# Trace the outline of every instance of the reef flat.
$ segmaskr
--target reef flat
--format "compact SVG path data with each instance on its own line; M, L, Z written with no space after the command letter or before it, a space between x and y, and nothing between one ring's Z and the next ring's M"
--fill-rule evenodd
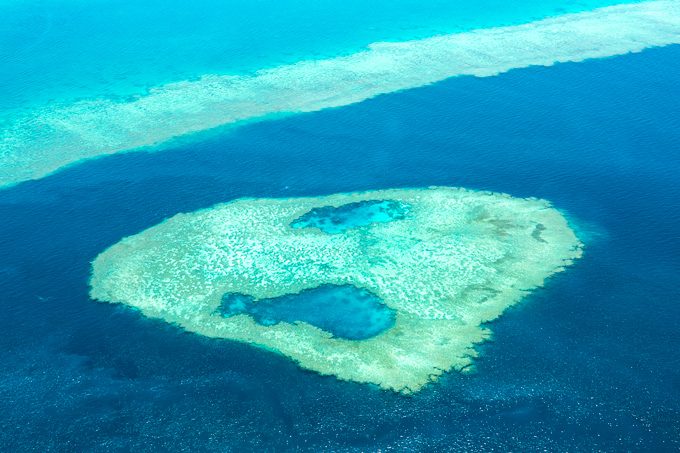
M148 317L161 319L197 334L249 343L287 356L304 368L345 380L368 383L404 393L415 392L448 370L469 368L476 353L473 346L489 337L490 330L482 324L498 317L503 311L582 255L582 245L562 215L545 200L513 198L509 195L442 187L419 189L396 189L306 198L274 199L241 199L189 214L179 214L156 226L120 241L99 255L92 264L91 297L98 300L129 305ZM362 340L343 338L305 322L259 323L242 308L224 313L225 296L243 295L251 305L264 300L271 309L272 299L326 287L346 288L351 286L378 298L395 315L389 327ZM300 226L300 219L319 218L323 213L349 227L326 232L317 225ZM382 205L382 212L366 217L366 207ZM356 210L362 221L353 222L351 210Z
M466 75L482 77L492 76L512 69L605 57L640 51L646 48L680 43L680 0L658 0L602 8L587 12L568 14L521 25L485 29L404 42L374 43L367 50L346 56L322 60L310 60L259 71L250 76L206 75L197 80L173 83L153 88L146 95L130 99L102 99L84 100L71 105L52 104L48 107L16 115L5 123L0 131L0 187L42 177L76 161L160 144L172 138L225 125L278 115L312 111L351 104L385 93L426 85L455 76Z

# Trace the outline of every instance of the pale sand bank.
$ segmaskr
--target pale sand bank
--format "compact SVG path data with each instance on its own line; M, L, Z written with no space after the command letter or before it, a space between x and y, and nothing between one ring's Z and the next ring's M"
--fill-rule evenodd
M504 194L440 187L424 189L398 189L307 198L275 199L243 199L188 214L180 214L156 226L122 240L98 256L92 267L91 295L94 299L127 305L150 317L162 319L197 334L254 344L287 356L304 368L345 380L376 384L380 387L407 393L416 391L448 370L468 367L476 353L473 347L491 334L482 323L495 319L547 279L581 256L581 244L562 215L545 200L514 198ZM294 293L324 285L352 285L377 295L396 314L394 326L374 337L362 340L342 339L307 323L262 325L246 314L224 317L219 309L224 294L242 293L260 300ZM290 223L314 208L360 202L366 200L393 200L408 207L408 213L389 222L374 222L331 235L316 228L294 228Z
M639 51L651 47L680 43L680 0L659 0L633 4L625 4L551 18L522 25L486 29L404 42L371 44L366 51L332 59L307 61L260 71L250 76L207 75L195 81L185 81L153 88L146 96L124 101L98 99L40 110L18 119L0 131L0 187L42 177L76 161L159 144L172 138L229 124L280 114L312 111L351 104L382 94L429 84L459 75L492 76L512 69L606 57Z

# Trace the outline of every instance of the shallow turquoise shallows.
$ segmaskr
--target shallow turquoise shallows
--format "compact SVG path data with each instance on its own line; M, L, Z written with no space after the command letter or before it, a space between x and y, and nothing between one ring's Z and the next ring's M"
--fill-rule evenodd
M375 223L385 223L404 218L408 212L409 206L394 200L369 200L342 205L337 207L329 206L313 209L291 223L291 227L296 228L317 228L325 233L332 234L340 233L353 228L357 228Z
M130 0L46 0L39 2L0 1L0 114L8 115L10 110L40 105L53 101L68 102L79 98L128 96L143 93L151 86L195 78L205 74L234 74L272 67L305 59L328 57L355 52L376 41L398 41L466 30L521 23L556 15L620 3L614 0L555 0L516 2L501 0L380 0L370 1L289 0L273 1L251 0L199 0L188 3L175 0L150 0L141 2Z
M283 322L293 323L298 322L305 322L328 332L337 337L353 340L369 339L393 326L395 321L395 312L384 304L377 296L366 290L350 285L324 285L300 293L256 301L250 296L234 293L224 295L219 313L227 317L242 314L247 314L253 317L259 324L268 326Z

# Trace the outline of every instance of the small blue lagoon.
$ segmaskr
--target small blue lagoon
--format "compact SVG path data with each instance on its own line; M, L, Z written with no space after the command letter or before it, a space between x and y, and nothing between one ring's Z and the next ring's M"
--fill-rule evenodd
M262 325L268 326L283 322L293 323L301 321L310 324L341 338L359 340L370 338L392 327L395 321L395 312L384 304L377 296L369 291L350 285L325 285L304 291L297 294L291 294L273 298L257 300L250 296L238 293L229 293L224 295L218 311L227 318L238 314L247 314L253 317L255 321Z
M302 228L315 227L326 233L333 234L341 233L347 230L376 223L386 223L405 218L409 208L407 204L394 200L370 200L350 203L336 207L330 206L319 207L311 210L291 223L292 228Z

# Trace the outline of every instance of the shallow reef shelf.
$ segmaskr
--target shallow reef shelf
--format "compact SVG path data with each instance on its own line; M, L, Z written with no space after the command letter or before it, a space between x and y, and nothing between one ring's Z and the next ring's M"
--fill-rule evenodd
M164 320L201 335L239 341L263 347L287 356L304 368L345 380L376 384L385 389L408 393L417 391L449 369L467 370L476 354L474 345L489 337L490 330L482 324L498 317L504 310L582 255L582 245L562 215L545 200L515 198L504 194L443 187L416 189L396 189L305 198L275 199L241 199L189 214L181 214L136 235L124 239L99 255L92 266L91 295L93 299L125 304L140 310L144 315ZM313 293L315 288L353 288L365 291L363 303L381 303L389 310L388 323L357 340L332 334L348 317L304 313L319 306L290 295ZM317 226L323 216L338 219L329 233ZM285 314L272 321L278 297L286 301ZM300 225L301 219L315 220L308 225ZM307 306L290 308L298 300ZM324 300L326 312L334 301ZM244 299L233 299L234 294L243 295Z
M368 45L367 49L353 54L318 60L307 60L257 71L251 75L223 75L207 74L195 80L184 80L150 88L147 94L130 99L110 98L87 99L66 105L56 103L18 115L5 125L0 123L0 187L42 177L77 161L161 144L171 139L227 125L233 125L295 113L309 112L352 104L383 94L427 85L457 76L489 77L514 69L607 57L641 51L647 48L680 43L680 0L658 0L612 6L574 14L567 14L520 25L482 29L403 42L379 42Z

